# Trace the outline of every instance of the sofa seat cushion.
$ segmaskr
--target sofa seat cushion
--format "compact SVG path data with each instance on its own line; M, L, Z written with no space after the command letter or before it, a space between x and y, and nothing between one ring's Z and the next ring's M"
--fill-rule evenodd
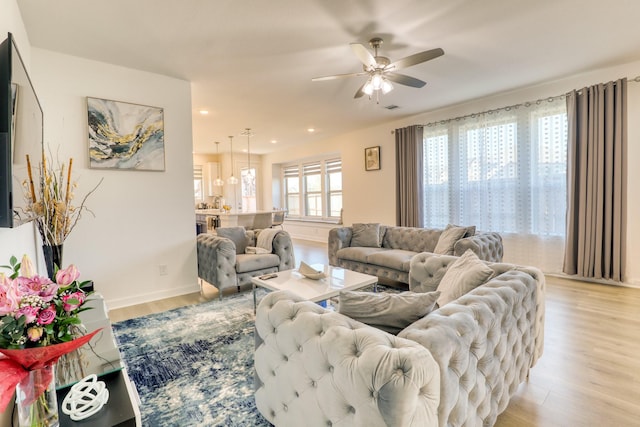
M367 258L371 255L378 252L385 252L389 250L387 249L375 247L347 247L341 249L336 252L337 257L340 259L365 263L367 263Z
M241 273L255 271L273 267L278 267L280 263L280 258L274 254L238 254L236 257L236 273Z
M367 263L379 266L407 272L409 271L410 263L411 259L417 254L416 252L399 249L390 249L382 252L373 253L367 256L366 261Z

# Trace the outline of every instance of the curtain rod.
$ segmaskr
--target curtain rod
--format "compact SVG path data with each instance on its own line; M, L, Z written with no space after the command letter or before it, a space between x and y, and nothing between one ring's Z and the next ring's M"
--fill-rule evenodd
M458 121L486 114L492 114L503 110L508 111L522 107L529 107L532 105L540 105L543 101L552 102L565 98L568 94L567 93L559 95L552 96L522 103L515 104L508 106L492 109L477 113L473 113L449 119L439 120L425 124L417 125L423 127L429 127L441 124L445 124L452 121ZM632 79L627 77L627 81L636 83L640 81L640 75Z

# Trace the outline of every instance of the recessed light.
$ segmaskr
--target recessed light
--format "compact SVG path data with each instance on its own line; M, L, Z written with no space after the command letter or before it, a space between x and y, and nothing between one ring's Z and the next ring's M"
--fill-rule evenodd
M202 115L206 115L209 114L209 111L207 110L201 110L198 112Z
M316 132L315 131L315 129L313 128L309 128L306 130L310 133Z
M274 139L274 140L269 141L273 144L276 144L277 142L278 141Z

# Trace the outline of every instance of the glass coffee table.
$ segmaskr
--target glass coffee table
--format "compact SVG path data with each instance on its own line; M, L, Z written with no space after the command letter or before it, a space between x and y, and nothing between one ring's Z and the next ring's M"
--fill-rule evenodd
M258 276L251 279L253 286L254 314L257 306L256 287L262 287L274 291L283 290L287 290L306 300L319 303L336 296L343 290L355 290L360 289L369 285L374 285L374 291L377 291L376 286L378 279L377 277L361 273L338 267L329 266L321 264L314 264L310 266L316 270L325 272L326 277L318 280L314 280L307 278L296 269L277 272L275 277L269 278L261 278L262 276Z

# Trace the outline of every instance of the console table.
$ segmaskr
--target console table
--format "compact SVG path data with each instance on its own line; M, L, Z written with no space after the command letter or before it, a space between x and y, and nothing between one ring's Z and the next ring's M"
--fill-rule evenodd
M94 293L85 305L92 308L80 313L80 317L88 332L102 327L101 332L82 348L84 360L89 365L80 373L70 373L63 380L57 372L57 384L59 384L57 395L59 411L60 427L82 426L87 427L136 427L141 426L141 418L139 408L139 399L135 388L129 379L119 353L108 315L108 311L103 298L99 293ZM62 412L62 403L72 385L87 375L93 373L98 374L98 380L105 382L106 387L109 391L109 400L99 412L84 420L75 422Z

